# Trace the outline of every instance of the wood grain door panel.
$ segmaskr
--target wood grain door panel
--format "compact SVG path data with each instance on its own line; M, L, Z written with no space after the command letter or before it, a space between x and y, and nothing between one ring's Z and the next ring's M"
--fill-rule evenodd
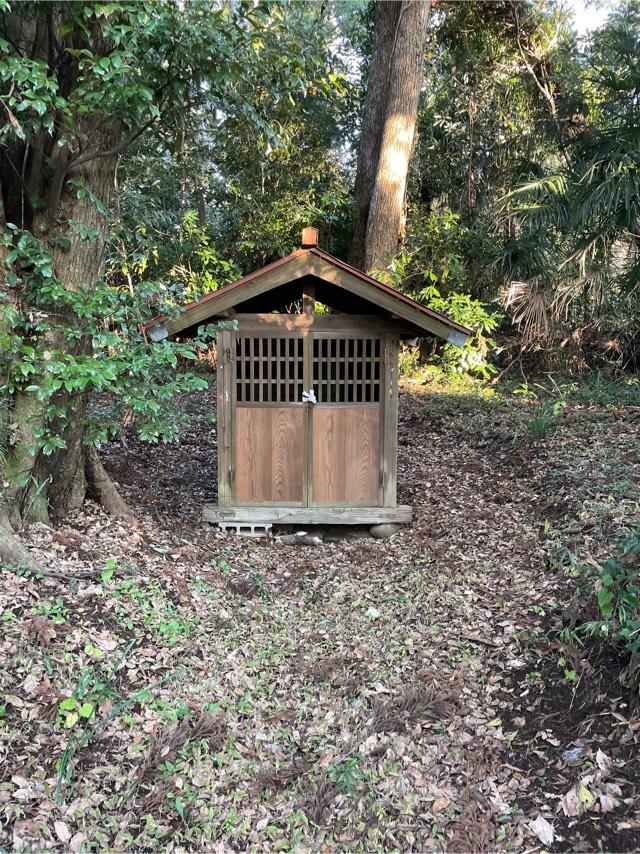
M302 503L304 499L306 471L305 458L305 413L303 407L248 407L236 406L236 452L235 499L238 504L282 503L291 504Z
M368 506L379 506L380 499L380 406L346 406L332 407L327 405L314 407L312 413L312 471L311 502L322 504L350 504Z
M234 381L231 388L235 410L232 427L232 500L236 505L347 506L377 507L382 505L382 422L383 406L382 383L382 338L374 334L325 334L316 338L310 329L298 333L253 331L237 335L232 353Z

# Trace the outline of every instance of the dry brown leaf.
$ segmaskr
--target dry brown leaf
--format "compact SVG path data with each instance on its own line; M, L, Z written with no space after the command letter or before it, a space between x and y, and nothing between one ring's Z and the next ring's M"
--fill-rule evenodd
M68 827L64 822L60 820L56 820L54 823L54 828L57 838L63 843L67 843L71 839L71 835L70 831Z
M436 814L443 811L449 806L451 802L449 798L445 797L440 797L434 801L431 807L431 811Z

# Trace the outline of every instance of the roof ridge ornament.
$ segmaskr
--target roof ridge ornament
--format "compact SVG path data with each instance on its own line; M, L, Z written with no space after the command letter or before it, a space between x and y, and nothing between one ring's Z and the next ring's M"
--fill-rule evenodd
M314 227L304 227L302 234L301 246L303 249L318 248L318 229Z

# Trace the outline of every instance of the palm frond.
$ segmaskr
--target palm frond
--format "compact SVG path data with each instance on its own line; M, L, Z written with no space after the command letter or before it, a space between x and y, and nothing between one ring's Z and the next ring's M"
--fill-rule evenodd
M605 259L601 264L597 264L583 270L580 275L563 279L554 292L550 307L553 317L559 321L569 321L576 312L577 303L580 298L587 296L592 315L597 315L604 304L612 283L611 270L609 265Z
M530 345L534 340L542 340L549 337L551 330L551 325L547 302L549 297L546 289L535 282L512 281L501 295L500 302L506 310L510 310L514 323L521 329L524 346Z

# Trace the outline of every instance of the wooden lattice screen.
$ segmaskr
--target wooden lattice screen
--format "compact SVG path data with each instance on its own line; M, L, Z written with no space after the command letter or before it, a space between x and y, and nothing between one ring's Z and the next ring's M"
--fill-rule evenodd
M322 338L313 339L313 385L317 403L377 403L380 399L380 361L381 343L379 338Z
M303 389L303 360L303 338L270 337L238 337L236 344L236 398L238 403L275 402L291 403L301 401Z
M301 403L304 389L304 339L300 337L238 337L236 343L236 399L238 403ZM317 403L378 403L380 399L381 361L381 338L331 337L313 338L313 389Z

